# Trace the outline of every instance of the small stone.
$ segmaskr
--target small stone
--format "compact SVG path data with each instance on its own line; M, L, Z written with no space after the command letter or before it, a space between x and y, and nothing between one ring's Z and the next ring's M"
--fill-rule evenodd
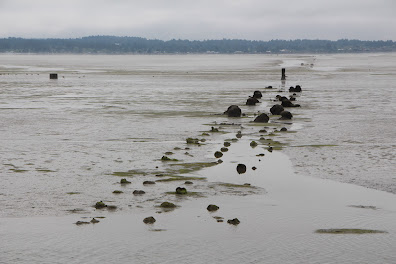
M219 164L223 163L223 160L220 159L216 162Z
M242 136L242 135L239 131L236 135L236 138L241 138Z
M100 221L94 218L91 219L93 220L89 221L94 224L97 223L101 222Z
M107 207L107 206L104 202L100 201L101 202L97 202L94 207L97 209L101 209Z
M224 146L227 147L228 147L232 144L229 142L224 142Z
M222 147L221 150L221 152L227 152L228 150L228 148L226 147Z
M142 221L146 224L152 224L156 222L155 218L151 216L149 217L147 217Z
M256 170L257 168L254 166L253 165L252 170Z
M90 222L81 221L77 221L75 224L77 225L90 224Z
M250 143L251 148L252 147L256 147L258 145L257 142L253 141L251 142Z
M287 128L286 127L283 127L279 130L283 132L287 131Z
M190 181L186 181L185 184L190 185L194 183Z
M208 204L207 210L211 212L216 211L220 208L219 207L215 205L211 204L209 206Z
M237 225L241 222L236 218L232 219L231 219L227 221L228 224Z
M267 151L268 150L270 152L274 151L273 150L273 148L272 147L268 147Z
M145 191L141 190L134 190L133 193L135 195L141 195L145 194Z
M223 155L224 154L220 151L216 151L214 154L215 157L218 158L222 157Z
M114 189L113 194L120 194L124 192L119 190L115 190Z

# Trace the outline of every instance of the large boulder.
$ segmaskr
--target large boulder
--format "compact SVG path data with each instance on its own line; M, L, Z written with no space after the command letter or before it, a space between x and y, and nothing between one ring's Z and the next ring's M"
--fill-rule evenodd
M262 98L262 93L259 91L254 91L253 98L257 98L258 99Z
M223 113L228 115L228 117L240 117L242 113L240 108L236 105L232 105Z
M253 122L266 123L268 123L269 119L268 115L264 113L261 114L255 118Z
M260 102L259 101L258 99L253 97L249 97L246 102L246 105L257 105L255 104Z
M284 107L281 105L277 104L273 106L272 106L270 110L271 114L276 115L280 115L281 112L284 111Z
M283 120L287 120L292 119L293 115L288 111L283 111L281 114L281 118L279 119Z

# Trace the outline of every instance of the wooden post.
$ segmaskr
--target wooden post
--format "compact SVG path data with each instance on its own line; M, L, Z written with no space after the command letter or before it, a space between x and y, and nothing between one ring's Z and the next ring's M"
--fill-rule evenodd
M285 69L286 68L282 68L282 75L281 80L286 80Z
M50 73L50 79L58 79L58 74L56 73Z

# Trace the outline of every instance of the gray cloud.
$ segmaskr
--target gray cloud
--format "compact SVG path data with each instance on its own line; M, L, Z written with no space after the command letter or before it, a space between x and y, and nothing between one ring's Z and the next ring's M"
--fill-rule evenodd
M396 40L396 31L394 27L396 23L396 1L390 0L299 0L246 0L242 1L230 0L202 0L198 1L184 0L147 0L143 1L113 0L70 0L66 1L44 0L0 0L0 37L79 37L89 35L104 35L137 36L164 39L178 38L185 39L200 39L239 38L259 40L308 38L313 39L326 39L355 38L367 40L381 39L385 40L389 39Z

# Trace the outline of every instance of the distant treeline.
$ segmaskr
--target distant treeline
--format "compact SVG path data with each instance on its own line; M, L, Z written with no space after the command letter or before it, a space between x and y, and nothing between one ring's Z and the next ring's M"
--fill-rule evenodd
M291 40L254 41L233 39L211 40L195 41L174 39L167 41L134 37L96 36L70 39L40 39L6 38L0 39L0 52L25 53L65 53L88 54L125 54L129 53L146 54L155 54L220 53L224 54L245 53L251 54L260 53L344 53L369 52L392 52L396 51L396 42L390 40L386 41L368 41L341 39L336 41L324 40L309 40L305 39Z

